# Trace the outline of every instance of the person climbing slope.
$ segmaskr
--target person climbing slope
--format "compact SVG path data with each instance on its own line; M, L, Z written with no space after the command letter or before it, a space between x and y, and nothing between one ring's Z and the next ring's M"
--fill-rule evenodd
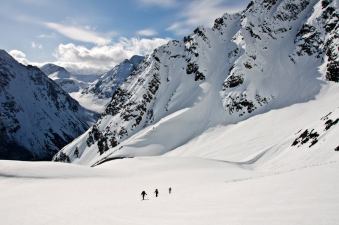
M144 191L141 192L142 200L145 200L145 196L148 194Z
M168 190L169 192L170 195L172 191L172 188L170 186Z

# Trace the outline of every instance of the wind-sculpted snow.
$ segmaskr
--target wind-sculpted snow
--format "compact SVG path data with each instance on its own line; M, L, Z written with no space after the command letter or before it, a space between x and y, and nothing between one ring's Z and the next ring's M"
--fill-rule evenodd
M289 0L259 0L250 3L243 12L232 15L226 14L216 20L212 28L199 27L180 41L171 41L167 44L158 48L150 55L145 58L136 71L115 91L111 100L98 122L84 134L62 150L62 154L68 155L71 162L91 164L109 157L130 157L144 155L160 155L179 147L202 134L209 128L222 124L234 124L259 114L314 99L320 92L323 85L328 85L328 81L336 81L338 76L338 66L337 3L333 1L299 0L295 1ZM79 150L79 156L74 156L75 148Z
M3 50L0 50L0 73L1 77L0 100L1 107L0 112L0 159L11 159L34 160L51 159L56 152L86 130L90 121L91 114L85 110L63 90L57 84L52 81L40 70L36 67L30 66L25 66L17 62Z

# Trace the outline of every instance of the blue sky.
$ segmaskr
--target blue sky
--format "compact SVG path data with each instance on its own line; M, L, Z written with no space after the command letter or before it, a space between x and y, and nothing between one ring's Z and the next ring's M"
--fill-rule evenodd
M156 47L171 39L181 39L184 35L188 34L198 25L210 26L214 19L226 12L235 12L245 8L250 0L111 0L2 0L0 10L0 27L1 31L0 48L7 50L18 59L25 63L37 63L53 62L82 73L87 73L106 70L124 59L136 54L147 54Z

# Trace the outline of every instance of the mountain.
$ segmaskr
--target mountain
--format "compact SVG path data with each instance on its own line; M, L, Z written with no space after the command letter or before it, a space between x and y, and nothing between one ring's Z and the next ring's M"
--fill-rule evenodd
M98 75L78 75L72 74L67 70L63 67L53 64L49 63L44 65L40 68L48 77L56 82L63 89L68 93L70 94L76 92L80 92L84 89L88 87L91 82L93 82L98 79Z
M199 154L211 157L215 155L223 155L217 159L228 160L237 153L224 154L234 136L232 132L228 132L233 126L239 134L237 146L232 145L236 152L241 146L241 134L245 135L250 130L257 131L250 126L242 127L237 125L255 118L278 111L277 115L285 111L300 117L295 118L287 117L276 124L276 128L270 127L270 118L262 124L271 128L263 137L255 135L250 137L263 140L250 150L238 154L244 156L254 155L261 156L263 149L277 150L264 143L283 143L283 151L289 151L290 137L299 130L304 130L306 139L300 138L307 143L316 134L306 127L326 114L335 110L337 104L328 100L337 98L339 77L338 70L338 6L336 1L296 0L257 0L251 2L243 12L231 15L226 14L216 20L212 28L199 27L181 41L171 41L167 44L158 48L141 63L136 71L115 91L111 100L98 122L77 139L65 147L53 159L59 161L67 156L72 162L93 165L117 158L171 154L183 149L180 154L194 152L194 148L200 149ZM332 143L324 146L333 153L333 137L326 132L323 141ZM221 139L216 147L213 141L216 135ZM320 143L316 142L311 147L317 150ZM220 150L212 154L208 153L215 148ZM339 132L335 125L331 132ZM296 110L293 105L303 105ZM280 136L275 134L275 129L279 130ZM260 123L253 123L252 126L260 126ZM204 145L198 140L205 140ZM190 145L197 142L201 145Z
M106 98L110 99L115 91L118 87L119 85L123 83L132 72L136 70L137 67L141 62L144 58L145 57L135 55L131 59L127 59L113 68L113 69L102 75L97 81L90 85L87 89L82 92L85 93L91 93L95 94L98 98Z
M33 66L25 66L17 62L5 50L0 50L0 102L1 106L0 111L0 159L41 160L49 160L57 151L76 137L84 132L89 126L92 114L84 109L54 82L47 77L41 70Z
M85 107L93 110L97 112L103 112L106 106L110 101L113 95L116 90L128 77L134 73L138 67L139 64L143 61L144 57L136 55L128 59L127 59L122 62L109 71L101 75L100 78L93 82L86 88L81 91L82 92L72 96L85 106Z
M70 72L69 72L64 68L54 64L49 63L44 65L40 68L50 79L54 80L59 79L69 79L71 76Z

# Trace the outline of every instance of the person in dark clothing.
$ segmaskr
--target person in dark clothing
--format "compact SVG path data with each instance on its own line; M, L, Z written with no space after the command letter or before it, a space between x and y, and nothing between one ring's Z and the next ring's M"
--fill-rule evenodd
M169 189L169 194L171 194L172 190L172 188L170 186L169 188L168 191Z
M155 193L154 191L156 197L158 197L159 192L158 189L155 189Z
M145 196L147 195L145 191L142 191L141 196L142 196L142 200L145 200Z

